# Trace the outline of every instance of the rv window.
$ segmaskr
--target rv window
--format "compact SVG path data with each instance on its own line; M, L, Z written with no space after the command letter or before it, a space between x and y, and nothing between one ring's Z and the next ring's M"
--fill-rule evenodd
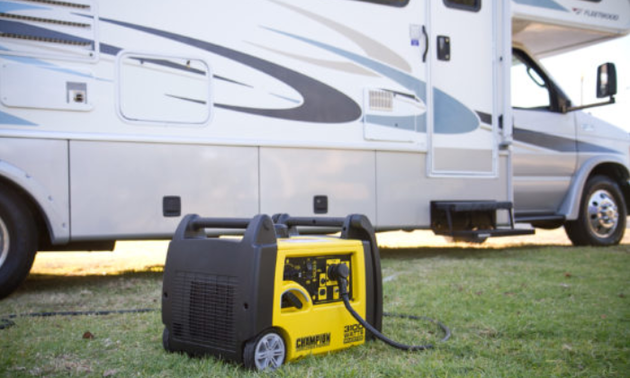
M400 7L404 7L408 4L409 0L358 0L361 1L375 3L385 5Z
M118 60L118 92L119 114L125 119L131 122L181 125L204 124L209 120L211 107L210 94L211 75L208 65L202 60L177 57L129 53L121 54Z
M517 55L514 54L511 72L512 86L511 97L512 95L512 106L516 108L550 108L550 96L547 84L544 79L535 68L531 67Z
M445 5L448 7L458 9L476 12L481 9L481 0L443 0Z

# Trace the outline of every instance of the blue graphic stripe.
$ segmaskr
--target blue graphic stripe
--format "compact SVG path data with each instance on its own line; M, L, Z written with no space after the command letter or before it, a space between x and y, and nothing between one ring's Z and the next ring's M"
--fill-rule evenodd
M316 46L360 64L393 80L416 94L422 101L426 102L426 83L412 76L387 65L366 57L314 40L289 33L269 28L264 28L273 32Z
M17 62L23 64L39 66L41 68L64 73L80 77L89 78L93 78L93 76L89 74L82 72L76 71L61 67L56 66L52 64L42 60L30 57L14 56L6 55L2 58L9 60ZM2 46L0 46L0 51L12 51ZM104 79L98 79L105 81L111 81Z
M476 114L465 106L460 102L439 89L434 88L434 115L435 119L434 132L441 134L454 134L471 132L475 130L479 127L480 123ZM426 103L426 83L413 76L371 59L330 45L307 38L269 28L266 29L304 42L318 47L346 58L362 65L391 79L409 90L413 91L417 97ZM426 131L426 119L425 115L420 115L419 128Z
M3 112L0 111L0 124L7 125L31 126L36 126L38 125L29 121L12 115L7 113Z
M568 10L564 7L553 0L515 0L513 1L519 4L537 7L568 12Z
M34 10L49 9L51 8L25 4L20 4L3 1L4 2L0 2L0 12L7 13L24 10Z
M420 115L414 116L392 116L370 115L366 115L364 120L367 123L399 129L414 131L419 132L426 132L426 123L423 123L424 117Z

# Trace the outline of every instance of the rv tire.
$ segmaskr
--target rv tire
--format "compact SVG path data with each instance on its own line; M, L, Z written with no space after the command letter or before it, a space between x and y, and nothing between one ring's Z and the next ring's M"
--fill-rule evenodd
M34 218L28 206L18 194L7 186L0 184L0 299L9 295L24 281L31 269L37 249L37 230Z
M625 232L627 211L620 189L616 182L606 176L596 175L588 180L583 191L577 220L565 222L565 230L572 243L577 246L607 246L619 244Z

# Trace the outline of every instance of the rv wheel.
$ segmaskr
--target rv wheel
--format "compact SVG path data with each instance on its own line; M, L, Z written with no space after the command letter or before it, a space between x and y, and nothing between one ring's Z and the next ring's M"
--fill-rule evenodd
M245 366L250 369L273 371L282 365L286 356L286 349L284 340L279 334L272 330L262 334L252 341L246 343L243 354L243 362Z
M578 220L570 221L565 224L565 231L574 245L606 246L619 244L625 232L627 211L619 186L610 178L600 175L591 177L586 184L582 196Z
M27 276L33 263L37 248L37 238L36 225L28 207L19 195L9 188L0 184L0 299L9 295L22 283Z

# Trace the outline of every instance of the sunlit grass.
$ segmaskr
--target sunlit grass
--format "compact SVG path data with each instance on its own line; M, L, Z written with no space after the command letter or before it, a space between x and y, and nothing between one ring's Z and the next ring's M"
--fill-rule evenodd
M630 370L630 274L630 248L627 236L622 246L607 248L572 248L563 231L542 231L534 238L492 240L481 245L449 244L442 238L425 232L403 233L384 233L377 236L381 247L385 311L436 317L451 327L453 339L433 350L419 353L402 353L377 341L325 356L307 358L285 366L275 375L286 377L421 377L429 376L516 377L627 377ZM210 358L193 358L164 352L161 345L162 322L159 310L163 268L168 242L121 242L114 252L80 253L43 253L38 256L31 276L15 294L0 303L0 315L48 311L75 311L140 308L156 308L156 312L137 314L14 319L16 326L0 331L0 377L64 376L221 377L271 376L245 371L237 365ZM384 332L399 340L409 343L436 342L442 335L429 323L384 318ZM83 338L88 331L94 338Z
M123 241L117 243L114 252L44 252L37 255L32 271L33 274L47 274L77 276L105 274L112 274L137 270L141 271L151 267L164 266L169 241ZM431 231L419 231L409 232L399 231L378 233L377 238L380 248L416 248L420 247L441 248L451 248L455 246L478 249L490 249L520 246L549 245L568 246L570 242L563 229L549 231L538 230L536 235L523 237L495 238L488 239L485 243L479 245L462 243L455 244L446 238L434 235ZM623 244L630 244L630 231L623 240Z

